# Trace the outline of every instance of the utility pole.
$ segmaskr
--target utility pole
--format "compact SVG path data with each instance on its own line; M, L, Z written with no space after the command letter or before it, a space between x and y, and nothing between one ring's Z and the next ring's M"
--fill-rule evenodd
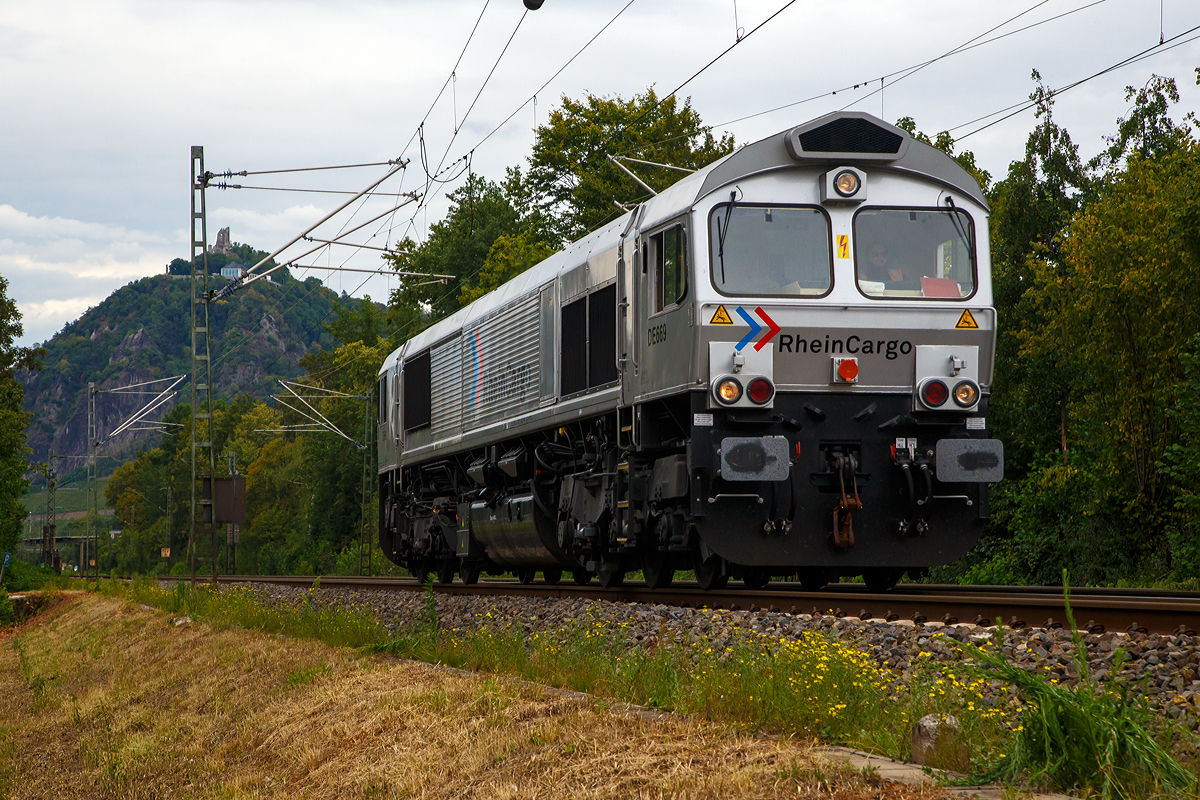
M168 471L168 482L165 488L166 498L166 516L167 524L166 547L167 552L166 554L168 570L169 571L172 543L172 539L171 530L173 513L172 494L172 487Z
M191 422L191 524L189 535L188 554L192 584L196 582L197 562L204 560L211 561L213 583L217 581L218 551L213 499L213 478L215 474L215 454L213 448L211 362L209 305L211 297L207 245L206 210L206 189L212 177L204 168L203 146L191 146L191 285L192 337ZM208 533L210 555L202 557L196 552L203 533Z
M374 437L371 436L370 426L371 420L371 394L364 401L364 455L360 544L359 551L360 555L359 574L367 576L372 575L372 557L374 537L370 508L375 480L372 459Z
M46 465L44 474L47 482L47 491L46 508L42 536L42 562L47 565L52 564L53 554L56 544L55 513L56 509L55 492L57 481L57 476L53 466L54 453L48 453L48 461Z
M227 527L226 556L226 575L236 575L236 554L239 537L239 524L234 522L228 522ZM230 451L228 455L228 473L231 477L236 475L236 452Z
M87 522L87 527L84 550L93 550L92 561L86 563L81 555L81 573L85 578L92 572L89 568L94 562L95 570L94 577L98 580L99 576L97 512L96 451L98 444L98 422L96 414L96 390L94 381L88 383L88 430L86 467L87 473L85 514Z

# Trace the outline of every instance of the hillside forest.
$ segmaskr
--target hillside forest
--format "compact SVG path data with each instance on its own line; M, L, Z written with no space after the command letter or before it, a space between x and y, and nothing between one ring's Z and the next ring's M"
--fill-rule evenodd
M930 138L908 117L897 122L915 136L946 151L977 177L991 204L991 250L999 335L988 426L1005 445L1006 479L991 489L992 516L983 542L961 561L931 571L930 580L1053 585L1067 568L1075 584L1200 586L1200 231L1200 144L1193 114L1176 123L1169 113L1179 97L1174 79L1152 75L1142 86L1130 88L1100 155L1088 161L1054 115L1054 97L1033 72L1036 126L1004 175L991 176L945 132ZM530 267L569 240L621 214L613 201L632 206L648 195L606 160L611 152L694 169L734 149L732 136L714 137L689 102L658 98L652 89L633 97L565 98L537 130L532 152L498 182L467 171L449 196L450 212L420 241L405 239L387 259L399 271L456 275L449 285L401 285L385 306L344 304L323 326L325 336L295 362L304 383L357 396L324 400L318 408L346 435L277 432L300 419L283 406L244 392L228 394L215 413L218 465L231 458L248 485L248 523L241 530L237 564L240 573L316 573L357 571L359 536L372 529L375 511L363 475L373 476L372 447L375 375L380 362L403 340ZM124 533L104 545L102 569L154 573L178 569L188 524L189 409L181 403L167 415L173 431L113 472L104 495ZM657 190L672 184L676 173L647 167L638 176ZM170 542L170 561L158 554Z

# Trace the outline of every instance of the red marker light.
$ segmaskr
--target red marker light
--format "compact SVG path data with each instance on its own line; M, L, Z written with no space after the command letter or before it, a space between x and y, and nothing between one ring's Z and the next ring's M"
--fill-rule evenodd
M842 359L837 369L838 375L844 382L851 382L855 381L859 373L859 368L856 359L850 358Z
M922 399L925 404L930 407L939 407L945 403L949 398L949 389L943 381L934 379L929 381L922 387L921 394Z
M770 381L765 378L759 377L751 381L747 389L747 394L752 402L761 405L770 401L774 393L774 388Z

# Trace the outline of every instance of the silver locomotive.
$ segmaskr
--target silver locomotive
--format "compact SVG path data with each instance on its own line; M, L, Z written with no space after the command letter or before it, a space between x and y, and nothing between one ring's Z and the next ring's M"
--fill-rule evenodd
M1003 477L1003 446L986 435L987 402L995 349L986 202L978 183L948 155L865 113L835 113L746 146L690 176L409 340L387 358L379 373L380 543L388 557L419 575L474 582L484 570L555 583L566 573L613 587L639 569L650 586L667 586L677 570L692 569L703 588L721 587L731 577L759 587L773 576L793 576L811 589L841 575L862 575L872 589L888 589L907 571L948 563L972 547L988 514L987 485Z

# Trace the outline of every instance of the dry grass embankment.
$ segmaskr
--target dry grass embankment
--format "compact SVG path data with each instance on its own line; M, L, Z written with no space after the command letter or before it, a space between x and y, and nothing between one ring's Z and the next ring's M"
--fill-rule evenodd
M612 713L604 701L581 702L537 686L458 672L265 633L191 623L176 625L168 614L119 598L73 595L15 633L0 634L0 798L333 797L713 797L930 798L941 792L885 784L846 773L804 745L791 741L752 738L723 726L669 717L652 721Z

